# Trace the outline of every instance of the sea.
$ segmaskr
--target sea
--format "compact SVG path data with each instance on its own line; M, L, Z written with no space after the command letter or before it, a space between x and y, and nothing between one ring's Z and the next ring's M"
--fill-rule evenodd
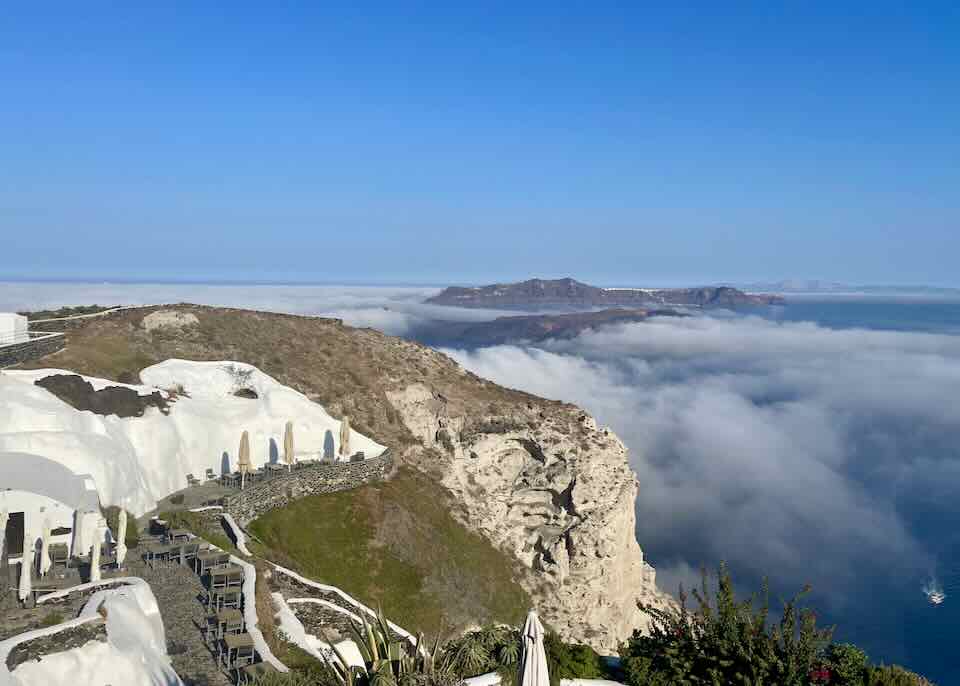
M912 533L937 562L924 577L903 579L900 588L879 590L858 621L856 610L844 614L837 639L854 642L868 649L873 659L902 664L920 673L940 686L960 684L960 511L960 499L950 509L931 507L925 511L901 512ZM960 299L945 298L838 296L788 296L789 306L771 308L764 316L783 321L805 321L836 329L863 329L930 333L960 336ZM947 597L941 605L931 605L923 591L932 586L939 588ZM884 621L882 629L869 619L882 616L899 620L900 635L889 635L890 622ZM871 589L871 569L864 569L862 581L868 596ZM955 410L960 425L960 400L958 396Z

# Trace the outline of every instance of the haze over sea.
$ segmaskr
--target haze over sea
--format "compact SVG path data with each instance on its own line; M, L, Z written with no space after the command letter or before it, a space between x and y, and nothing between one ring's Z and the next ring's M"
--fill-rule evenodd
M637 535L664 588L674 593L681 581L688 589L698 581L698 566L728 559L742 592L758 589L763 575L771 577L773 609L808 581L814 586L808 603L818 609L820 625L837 625L836 640L857 643L875 660L906 665L941 684L958 683L960 657L954 647L960 617L960 417L950 399L960 397L960 298L821 296L788 296L788 305L735 314L720 313L717 325L642 324L553 345L518 362L519 353L480 351L457 356L468 367L499 382L583 405L625 439L640 480ZM942 587L948 598L939 606L930 605L922 588L933 581Z
M932 562L925 576L903 578L901 583L881 592L875 584L875 570L864 568L861 582L864 590L862 607L855 603L843 617L824 617L829 622L836 621L842 626L837 638L854 641L871 651L874 657L906 664L940 684L958 683L960 660L955 643L960 624L960 512L955 468L943 474L945 491L954 497L945 499L939 494L925 503L910 499L909 510L899 512L907 522L912 534L931 557ZM864 329L945 334L960 336L960 299L939 299L839 296L791 297L789 306L774 309L769 315L780 321L811 321L823 326L839 329ZM921 589L931 576L935 578L947 595L946 601L937 607L929 604ZM960 443L954 443L939 459L955 465L960 461ZM960 414L954 405L954 426L960 425ZM902 626L894 631L899 619ZM879 567L885 560L877 560Z
M573 340L449 352L470 369L497 382L580 404L624 438L640 480L637 535L665 590L696 581L698 565L729 561L742 591L756 589L763 574L773 582L773 605L809 580L821 624L838 624L837 639L861 644L875 660L905 664L943 685L956 683L960 662L954 643L960 623L960 437L960 299L906 297L789 296L786 306L700 319L663 319L584 334ZM346 322L416 339L417 323L428 319L491 318L499 313L459 311L420 304L437 288L228 284L80 284L0 283L0 310L92 303L131 304L183 301L342 317ZM921 589L933 577L948 595L941 606L930 605Z

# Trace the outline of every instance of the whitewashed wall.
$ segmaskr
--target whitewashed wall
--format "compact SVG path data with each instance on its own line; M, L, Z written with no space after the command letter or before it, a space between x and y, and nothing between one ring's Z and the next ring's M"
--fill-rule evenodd
M24 342L29 339L27 317L13 313L0 312L0 345Z

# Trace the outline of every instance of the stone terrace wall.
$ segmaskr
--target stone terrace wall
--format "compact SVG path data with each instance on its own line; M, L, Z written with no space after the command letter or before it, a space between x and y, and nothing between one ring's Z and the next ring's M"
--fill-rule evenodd
M384 479L392 467L393 461L388 452L383 455L360 462L324 464L303 468L294 472L246 487L243 491L224 498L223 502L225 511L231 514L242 527L270 510L284 506L292 501L306 496L350 490L371 482Z
M59 332L18 343L0 347L0 369L36 359L63 349L65 342L65 336Z

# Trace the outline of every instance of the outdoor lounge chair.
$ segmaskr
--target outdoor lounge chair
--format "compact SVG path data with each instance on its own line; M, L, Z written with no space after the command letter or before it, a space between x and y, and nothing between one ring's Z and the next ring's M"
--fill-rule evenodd
M199 482L193 474L187 474L186 476L188 484L188 486L195 486L199 484Z
M252 637L247 633L231 634L226 635L221 639L219 656L224 665L227 669L238 669L242 667L253 663L255 659L255 654Z
M181 545L181 564L189 564L194 567L194 562L200 550L200 543L189 543Z
M242 591L238 588L232 588L228 589L220 589L212 591L207 594L207 608L217 612L227 608L242 609Z
M217 478L212 468L207 468L205 474L206 479L207 481L216 480Z
M69 553L67 545L62 543L50 545L50 558L53 566L62 565L66 568L68 566L69 558Z

